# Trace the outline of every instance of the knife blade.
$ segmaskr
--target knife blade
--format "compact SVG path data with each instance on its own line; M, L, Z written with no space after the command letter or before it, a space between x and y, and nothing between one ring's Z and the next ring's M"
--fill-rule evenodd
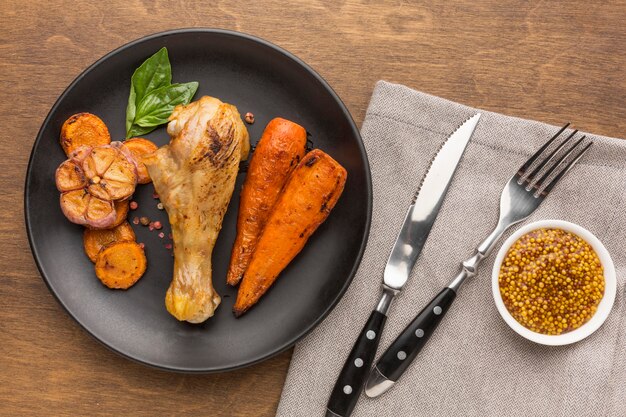
M371 314L347 358L331 393L327 406L326 417L346 417L350 416L357 402L373 361L392 300L403 288L431 230L462 156L481 116L476 114L463 122L446 140L433 159L416 192L406 213L404 221L393 247L383 274L383 292L377 306Z
M481 115L477 114L467 120L448 138L432 161L430 166L422 181L408 210L401 230L397 238L384 271L384 285L392 289L401 290L406 281L424 245L442 204L455 171Z

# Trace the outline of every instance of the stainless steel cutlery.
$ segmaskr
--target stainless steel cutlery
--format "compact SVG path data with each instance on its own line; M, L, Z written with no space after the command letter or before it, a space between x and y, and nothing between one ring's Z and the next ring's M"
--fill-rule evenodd
M433 160L407 211L405 219L388 260L384 271L382 295L376 307L370 316L346 360L333 389L327 407L326 417L346 417L351 414L358 400L374 359L381 335L391 303L395 295L402 290L422 249L442 204L450 183L468 143L480 118L480 114L476 114L465 121L455 132L450 135Z
M500 197L500 216L496 227L478 247L474 255L462 263L462 270L415 318L389 347L381 357L372 371L366 384L365 393L370 397L376 397L389 390L411 364L435 330L450 307L463 283L469 278L474 276L480 263L492 250L498 240L509 227L527 218L541 203L553 188L576 163L591 146L592 142L583 143L585 136L580 137L571 147L564 149L576 135L576 130L569 134L564 141L548 154L548 149L567 128L568 123L522 165L505 186Z

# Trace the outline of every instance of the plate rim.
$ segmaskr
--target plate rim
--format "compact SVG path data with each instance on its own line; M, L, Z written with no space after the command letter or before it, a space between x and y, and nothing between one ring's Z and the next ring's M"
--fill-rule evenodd
M83 70L64 90L54 103L42 123L31 149L24 182L24 217L29 246L39 274L51 293L62 308L87 334L109 350L127 359L154 369L187 374L199 374L222 373L244 368L263 362L280 354L293 346L305 337L323 322L343 297L353 280L361 263L367 244L371 227L373 204L373 189L370 166L366 150L359 130L345 104L324 78L311 67L299 58L285 49L259 37L242 32L224 29L202 27L200 28L181 28L153 33L128 42L110 51ZM31 178L33 174L34 151L42 139L44 128L49 124L53 114L70 91L88 74L105 61L125 50L145 42L163 37L190 34L216 34L239 38L256 43L280 53L304 69L322 85L336 102L349 123L351 129L358 139L357 144L365 165L367 208L364 233L360 243L356 259L347 279L335 298L314 322L282 345L271 351L246 362L226 367L184 367L168 366L139 358L110 345L98 337L75 315L71 312L51 285L42 265L35 245L31 226L29 196Z

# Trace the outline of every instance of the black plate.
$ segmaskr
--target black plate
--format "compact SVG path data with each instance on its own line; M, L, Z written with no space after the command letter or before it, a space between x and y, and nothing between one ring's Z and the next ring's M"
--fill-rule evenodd
M372 201L371 179L366 154L356 126L341 100L321 77L295 56L263 40L244 34L220 30L188 29L156 34L130 43L108 54L79 75L55 103L41 128L31 154L25 188L25 217L31 248L40 272L51 291L72 317L95 338L121 355L155 367L185 372L211 372L229 370L259 362L288 348L319 324L341 298L353 278L364 251L370 224ZM171 279L173 259L166 246L169 230L166 213L157 209L152 185L138 186L134 199L139 203L139 210L130 213L129 218L144 215L164 223L165 239L143 227L133 225L139 242L144 242L149 265L146 275L128 291L107 290L95 276L93 266L82 250L82 228L67 221L61 212L54 177L55 169L65 158L58 141L61 124L72 114L85 111L99 115L107 125L114 141L122 139L130 78L135 68L163 46L168 47L174 82L199 81L197 96L212 95L237 106L242 115L249 111L254 113L257 122L248 127L252 144L256 143L267 123L277 115L297 122L307 129L315 146L329 153L348 170L348 178L345 191L331 215L259 303L239 320L230 313L237 291L225 285L225 276L235 230L240 188L245 174L240 174L214 253L214 284L223 301L213 317L199 325L177 322L164 308L164 295ZM146 136L161 146L170 140L163 127Z

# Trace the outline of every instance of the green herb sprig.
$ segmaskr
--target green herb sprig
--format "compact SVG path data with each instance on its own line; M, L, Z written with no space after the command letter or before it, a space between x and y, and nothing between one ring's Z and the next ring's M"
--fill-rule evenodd
M163 124L167 123L169 117L176 106L181 104L185 105L189 103L197 91L198 83L194 82L171 84L172 74L167 49L163 47L139 66L132 75L129 98L126 113L126 138L145 135Z

